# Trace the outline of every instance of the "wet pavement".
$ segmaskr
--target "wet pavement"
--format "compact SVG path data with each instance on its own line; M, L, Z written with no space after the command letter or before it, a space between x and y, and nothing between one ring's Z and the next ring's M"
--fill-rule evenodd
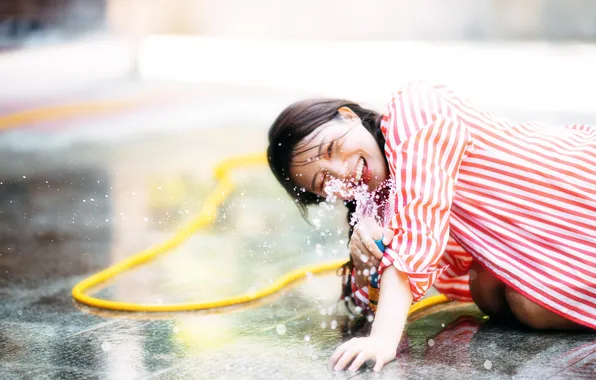
M338 301L340 283L335 275L308 278L281 293L254 304L226 310L160 314L109 312L80 305L71 300L71 287L89 275L165 239L196 214L215 183L211 170L218 161L233 155L264 151L266 126L248 127L243 124L215 127L197 118L198 127L182 127L202 112L212 112L212 104L195 97L192 110L180 119L180 105L165 104L159 112L171 115L171 122L154 121L150 132L143 132L133 113L114 114L99 120L72 119L65 130L54 120L51 133L42 127L4 132L0 137L0 374L0 379L321 379L337 378L472 379L596 379L596 334L542 333L491 324L473 305L452 303L435 307L412 316L396 360L377 375L365 368L359 374L333 373L327 369L327 359L341 341L366 333L371 326L365 318L353 318ZM106 299L146 303L189 302L230 296L260 288L287 271L308 264L345 256L345 227L341 209L330 213L313 208L310 215L312 225L305 223L265 167L238 171L235 175L238 188L222 207L216 222L178 248L148 264L120 276L92 294Z

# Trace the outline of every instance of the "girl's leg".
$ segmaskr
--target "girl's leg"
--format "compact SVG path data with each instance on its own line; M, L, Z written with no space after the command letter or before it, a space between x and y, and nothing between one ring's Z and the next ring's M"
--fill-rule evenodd
M513 315L523 324L536 329L547 330L547 329L562 330L587 330L588 328L567 319L537 304L511 288L506 287L505 292L505 297Z
M474 261L469 272L469 284L473 300L482 312L499 321L508 321L514 318L507 302L505 295L506 286L476 261Z
M470 288L474 302L486 314L492 317L491 319L502 322L508 322L514 319L529 327L537 329L574 330L586 330L586 327L566 319L555 313L535 303L503 283L482 266L475 261L472 265L470 271Z

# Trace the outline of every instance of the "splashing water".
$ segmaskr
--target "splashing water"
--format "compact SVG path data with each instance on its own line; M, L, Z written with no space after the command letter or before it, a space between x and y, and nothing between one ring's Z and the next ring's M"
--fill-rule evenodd
M394 187L388 180L379 187L381 189L390 189L390 195L383 201L378 191L369 191L368 186L364 184L352 186L348 182L337 179L332 179L327 182L324 190L327 195L326 201L328 205L337 201L338 197L342 199L353 199L356 204L356 208L351 217L350 224L353 226L363 219L371 217L375 219L379 225L386 227L392 215L394 195L393 197Z

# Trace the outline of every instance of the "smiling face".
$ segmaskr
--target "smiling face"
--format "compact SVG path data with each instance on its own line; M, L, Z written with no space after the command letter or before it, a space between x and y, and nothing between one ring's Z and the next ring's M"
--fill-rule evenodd
M339 116L319 127L301 141L295 148L290 171L293 181L297 186L322 197L326 197L325 186L332 179L340 180L348 189L363 184L367 185L370 190L374 190L384 181L388 178L388 171L384 155L372 134L362 125L360 118L347 107L338 108ZM339 197L346 201L346 197Z

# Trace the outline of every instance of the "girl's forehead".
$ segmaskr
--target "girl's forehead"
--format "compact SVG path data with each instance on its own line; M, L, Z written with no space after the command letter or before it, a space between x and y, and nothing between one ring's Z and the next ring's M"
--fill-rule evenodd
M295 147L292 155L293 157L293 161L303 161L305 157L312 156L316 156L318 147L320 146L323 131L328 129L328 125L324 124L316 129L297 143Z
M329 135L332 137L341 130L345 127L340 122L335 120L331 120L317 128L308 135L301 140L296 146L294 150L294 155L300 154L307 150L311 149L318 148L325 136Z
M302 187L311 187L309 186L312 176L319 170L319 149L321 142L321 136L317 134L313 136L308 136L300 143L296 146L292 155L290 166L290 175L292 176L295 183Z

